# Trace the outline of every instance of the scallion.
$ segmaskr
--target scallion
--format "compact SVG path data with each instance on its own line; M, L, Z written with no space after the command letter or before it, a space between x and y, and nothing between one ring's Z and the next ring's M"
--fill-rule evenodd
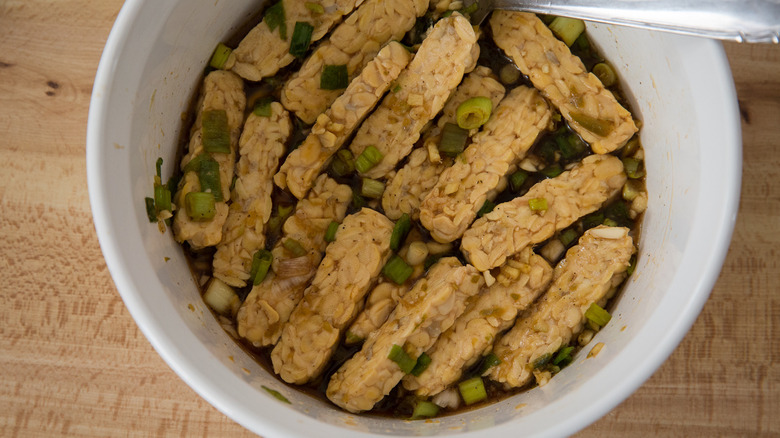
M340 224L339 223L335 221L331 221L326 231L325 236L324 238L326 242L330 243L334 241Z
M520 77L520 71L512 64L507 64L503 66L499 72L499 76L502 83L506 85L511 85L518 81Z
M546 198L533 198L528 201L528 205L531 210L535 212L544 211L548 210L548 204Z
M482 362L478 371L478 375L483 375L491 368L501 363L501 361L495 353L492 352L483 358Z
M622 189L622 196L624 200L629 201L633 201L639 194L642 189L641 182L637 180L628 180L624 185Z
M619 200L607 206L604 210L604 217L613 221L618 225L611 225L613 226L630 226L632 222L630 216L630 209L628 204Z
M185 207L188 215L194 222L204 222L212 220L216 214L215 201L214 193L196 192L190 192L185 195Z
M560 367L564 367L569 364L572 360L571 353L575 347L567 346L562 348L557 352L552 361L552 364Z
M345 336L345 344L350 345L356 344L361 342L365 339L364 338L348 330Z
M547 178L554 178L560 175L564 171L559 163L555 163L549 166L548 166L539 172Z
M381 198L384 192L385 188L385 184L380 181L368 178L362 178L361 191L361 195L370 198L376 199Z
M156 161L156 174L158 178L161 178L161 173L163 161L162 157L158 157L158 158Z
M390 244L390 249L394 251L398 250L406 237L411 228L411 221L410 217L407 213L403 213L399 220L395 224L391 235Z
M610 227L617 227L618 225L618 224L615 220L608 218L606 218L603 223L603 225Z
M257 100L253 109L253 113L257 116L264 117L270 117L272 114L272 109L271 105L273 101L273 99L269 97L265 97Z
M617 76L611 66L606 63L602 62L603 63L598 63L593 67L592 72L602 83L605 87L609 87L613 85L617 82Z
M391 259L386 263L382 270L383 275L392 281L399 285L404 284L413 272L413 268L408 265L399 255L393 255Z
M228 124L227 115L225 110L209 110L202 113L202 139L204 150L211 153L230 153L230 134Z
M211 193L214 195L214 199L219 202L223 200L223 194L221 188L221 183L219 169L219 164L213 159L200 161L200 165L197 173L202 192Z
M354 158L351 152L347 149L340 149L331 161L329 167L332 174L337 177L343 177L352 174L355 170Z
M158 221L156 211L154 198L150 197L145 197L145 204L148 220L153 223Z
M594 302L590 306L586 311L584 316L590 321L599 326L599 327L603 327L610 321L611 317L610 313L604 309Z
M233 50L222 43L218 43L213 53L209 63L210 67L221 70L223 69L228 58Z
M300 257L306 254L307 250L302 246L300 242L295 239L288 238L283 241L284 248L291 252L295 257Z
M300 58L305 55L309 47L314 28L312 25L306 22L296 22L290 44L289 53L296 57Z
M585 129L599 136L604 137L608 136L614 129L614 122L607 120L597 119L583 113L575 112L569 112L570 119Z
M439 146L439 151L447 156L454 157L461 153L465 148L469 135L468 131L453 123L446 123L442 130L441 138Z
M510 187L513 192L518 192L527 179L529 174L522 170L518 170L511 175L509 179Z
M571 244L576 241L578 237L578 233L574 229L570 228L565 230L559 234L559 239L564 246L567 247Z
M461 382L458 386L461 396L467 406L483 400L487 399L487 393L481 377L477 376Z
M411 419L415 419L435 417L439 411L439 406L432 402L423 400L419 400L415 405Z
M488 97L478 96L469 99L460 104L456 111L456 119L459 127L466 130L476 129L485 124L489 119L492 112L492 101Z
M155 185L154 190L155 211L159 213L162 211L172 211L171 196L171 192L166 186L162 185Z
M281 39L286 41L287 37L287 32L285 12L283 1L281 0L267 9L264 16L263 20L272 32L278 27L279 29L279 34Z
M552 354L548 353L545 353L537 358L533 363L533 369L542 369L546 367L552 358Z
M481 208L478 211L476 216L480 218L486 214L489 213L495 208L496 204L491 201L492 200L486 199Z
M636 255L633 255L630 260L628 268L626 270L626 275L628 276L632 275L635 270L637 262L637 260Z
M261 387L278 400L288 404L291 404L291 402L279 392L266 386L262 385L261 386Z
M430 364L432 360L430 356L427 353L423 352L417 359L416 363L414 367L411 371L411 374L418 377L427 369Z
M216 312L223 315L228 315L234 312L238 307L240 303L239 297L231 287L217 278L212 278L203 297L204 302L212 309Z
M577 19L565 17L556 17L549 25L549 27L555 35L559 37L567 46L571 46L578 37L582 34L585 29L585 25L584 21Z
M363 152L359 155L355 161L355 167L358 172L362 173L366 172L377 165L385 157L375 146L371 145L366 147Z
M582 222L583 230L587 230L603 223L605 217L603 213L594 213L583 217Z
M271 265L273 257L272 253L264 249L259 250L253 255L250 273L250 277L253 285L259 285L266 277Z
M206 153L201 153L193 158L187 163L183 169L183 174L191 171L198 172L200 168L200 165L203 161L212 159L210 155Z
M312 12L313 13L319 15L324 13L325 12L324 7L320 4L312 2L305 2L304 4L306 8Z
M622 161L624 166L625 172L628 177L632 179L637 179L641 178L645 176L644 166L642 161L634 158L623 158Z
M338 90L347 88L349 82L347 66L344 64L340 65L324 65L320 80L320 88L326 90Z
M366 200L363 198L357 190L353 189L352 194L352 206L356 209L360 209L366 206L367 204Z
M407 354L402 347L394 343L388 354L387 358L398 364L399 368L405 373L403 374L409 374L413 369L416 363L416 361Z
M474 1L473 3L460 9L459 12L464 15L468 15L472 14L477 11L479 7L478 3L480 3L478 1Z

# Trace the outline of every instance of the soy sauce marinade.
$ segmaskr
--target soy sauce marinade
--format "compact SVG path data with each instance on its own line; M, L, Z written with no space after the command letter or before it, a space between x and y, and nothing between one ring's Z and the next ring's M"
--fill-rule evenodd
M525 171L525 177L515 179L498 195L493 203L486 202L481 213L487 212L495 205L523 195L537 182L555 176L592 153L587 143L573 131L556 110L553 117L553 127L540 136L528 155L533 161L533 170ZM568 228L557 233L547 242L560 239L567 230L574 230L579 237L587 229L608 221L630 228L634 242L638 239L642 214L631 220L629 213L631 203L618 198L597 211L582 218ZM480 53L478 64L489 68L499 77L507 92L520 85L533 86L527 77L516 72L510 59L494 43L488 26L483 26L483 35L479 41ZM245 81L248 115L260 99L270 98L279 101L281 89L286 81L303 63L297 59L274 76L255 83ZM272 249L280 237L282 224L298 200L289 193L274 186L272 216L267 226L265 249ZM295 388L329 404L325 391L329 378L347 360L360 349L360 345L345 346L342 341L323 374L313 382ZM400 384L367 414L398 418L410 418L416 398ZM212 275L213 247L194 252L185 242L183 246L195 279L203 295L207 279ZM346 214L351 214L366 206L382 212L381 202L366 199L359 195L361 179L355 172L344 177L330 167L326 171L335 180L352 188L355 195ZM486 378L485 385L488 395L487 400L453 410L443 410L439 415L449 415L484 406L529 389L532 385L508 390ZM572 53L579 57L590 72L595 65L605 61L591 45L584 32L571 46ZM270 358L272 347L256 348L244 339L236 339L243 349L271 374L285 384L273 371ZM293 132L287 143L287 150L280 162L306 138L312 128L293 115ZM426 28L433 25L436 21L430 14L418 19L416 25L402 41L411 46L419 43ZM182 115L187 129L183 131L177 162L187 147L189 128L195 119L197 98L193 98L188 113ZM251 18L226 44L235 47L246 32L261 21L262 13ZM623 147L612 154L620 157L629 157L641 150L638 134ZM608 88L625 108L630 108L616 81ZM454 250L446 255L458 257L462 263L466 262L459 250L460 239L452 243ZM463 373L463 379L475 375L482 365L481 360ZM430 233L417 222L413 226L426 240L430 240ZM252 288L251 284L237 292L242 302ZM636 179L644 192L644 180L640 174ZM575 245L576 239L565 244L565 248ZM406 159L397 164L399 169L406 164ZM552 265L561 258L560 253L555 260L549 260ZM536 246L536 250L544 247L547 241ZM230 323L235 329L236 320L232 319ZM227 330L233 337L236 330ZM343 145L350 145L350 138ZM225 322L225 318L214 315Z

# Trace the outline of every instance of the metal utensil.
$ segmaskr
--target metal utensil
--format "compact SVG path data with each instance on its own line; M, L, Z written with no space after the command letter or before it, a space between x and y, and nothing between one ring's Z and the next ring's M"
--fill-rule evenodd
M780 43L780 0L579 0L464 0L464 8L477 2L478 8L470 17L475 24L481 23L492 10L498 9L530 12L577 18L585 20L725 40L756 43Z

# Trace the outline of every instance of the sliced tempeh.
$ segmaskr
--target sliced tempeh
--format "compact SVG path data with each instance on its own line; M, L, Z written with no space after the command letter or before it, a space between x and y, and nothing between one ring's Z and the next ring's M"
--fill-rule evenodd
M387 357L393 345L401 346L410 357L415 358L431 347L441 333L447 330L464 310L468 299L477 293L485 280L471 265L462 266L455 257L442 258L428 273L426 277L421 278L400 302L389 318L379 330L370 335L360 351L343 365L331 378L326 394L333 403L351 412L358 412L370 409L393 389L404 375L398 364Z
M278 28L271 30L268 25L268 11L264 20L250 31L231 54L225 64L225 68L233 71L245 79L252 81L259 81L266 77L272 76L295 59L293 55L289 53L290 45L296 22L306 22L314 27L311 37L311 43L318 41L345 15L349 14L363 0L319 0L315 3L322 6L322 13L315 8L308 8L305 3L314 3L295 0L281 0L274 6L283 5L285 29ZM282 32L286 33L282 39Z
M395 168L396 164L409 153L420 135L421 130L443 107L452 90L459 84L465 72L474 62L472 51L476 45L476 35L468 20L457 13L438 22L421 45L414 58L400 75L392 92L385 97L375 112L362 124L350 146L351 150L356 157L369 146L375 146L382 154L384 158L375 166L361 175L373 178L383 177Z
M273 176L285 151L285 144L291 132L290 114L278 103L274 101L271 105L271 114L268 118L250 114L245 123L239 142L239 152L240 158L236 169L235 196L229 210L228 217L223 230L223 239L218 245L213 261L213 275L229 285L236 287L244 287L249 277L254 253L265 247L264 225L269 220L272 210Z
M598 209L606 201L618 193L626 180L622 162L616 157L609 155L592 155L585 158L571 170L564 172L555 178L542 181L535 185L523 196L498 205L494 210L476 221L463 236L461 248L465 256L477 269L484 271L503 264L507 256L515 253L532 244L540 243L552 236L558 230L565 228L581 217ZM547 210L533 211L529 206L529 200L546 200Z
M406 32L414 26L417 17L425 13L428 6L428 0L366 0L362 5L332 32L328 40L320 44L299 70L286 83L281 94L282 104L307 124L314 123L318 115L327 109L344 90L329 90L320 88L321 74L325 65L346 65L350 80L358 75L362 70L388 41L395 40L400 41Z
M319 115L311 133L301 145L288 156L274 180L279 187L288 189L299 199L303 198L314 180L331 157L342 145L376 104L401 71L409 62L411 54L398 42L389 42L379 53L350 84L344 93L336 99L327 111Z
M501 267L494 284L478 295L472 298L465 312L457 319L452 327L441 335L439 339L427 353L431 359L430 366L418 377L409 374L403 379L404 387L420 396L429 396L436 395L458 380L464 370L473 365L484 355L491 351L494 339L502 332L512 326L518 313L528 307L548 286L552 278L552 267L541 257L534 254L531 248L527 248L511 258Z
M389 246L393 223L380 213L366 208L344 219L337 232L335 241L327 247L325 256L303 298L291 315L289 322L283 327L281 338L271 354L274 370L284 381L301 384L316 378L323 370L338 344L342 330L349 324L361 309L365 295L376 281L380 271L391 255Z
M566 44L555 38L549 28L532 13L496 11L490 20L494 41L515 63L522 72L529 76L534 85L557 107L573 129L588 142L595 153L603 154L621 148L638 130L629 112L618 103L612 93L606 89L597 77L586 70L581 60L572 54Z
M447 123L456 123L456 112L461 103L471 98L481 96L490 98L495 108L505 95L505 88L494 77L489 67L480 66L467 75L446 103L436 124L424 131L422 147L413 150L406 164L388 183L382 199L382 205L386 215L392 219L397 219L405 212L416 220L419 216L419 208L423 199L435 185L442 171L452 165L452 158L439 156L438 149L441 138L442 130ZM478 131L472 130L471 135Z
M430 231L433 238L440 242L450 242L460 238L474 219L485 200L496 195L496 189L515 164L524 157L542 130L548 126L551 114L548 104L535 89L521 86L512 90L499 104L495 112L463 153L463 158L444 171L435 186L424 199L420 208L420 221Z
M218 163L221 189L223 200L216 202L216 215L212 220L204 222L195 222L188 215L185 208L185 196L191 192L197 192L201 190L199 179L195 171L185 171L174 201L177 207L173 222L173 230L176 240L180 242L188 241L193 250L218 244L222 239L222 229L228 214L227 202L230 197L230 187L234 171L236 150L243 121L246 102L242 80L234 73L223 71L213 71L205 77L197 107L197 118L191 130L188 153L182 158L181 169L186 170L186 165L197 156L204 154L202 123L204 113L214 111L224 111L227 118L227 125L229 132L229 153L211 153L211 158Z
M348 186L339 184L325 175L321 175L306 198L298 203L292 216L284 223L282 236L272 251L274 257L272 267L274 272L269 272L261 284L253 287L237 314L238 333L254 345L259 347L276 344L283 328L293 310L300 300L309 281L314 275L327 245L324 236L331 221L342 221L351 198L352 191ZM284 248L283 243L287 239L295 239L308 253L301 257L296 257Z
M585 232L577 245L568 250L565 259L556 266L553 276L553 283L547 293L519 319L513 328L495 343L494 352L502 362L490 369L489 378L511 387L521 387L529 381L534 370L534 363L544 355L551 355L571 341L572 337L582 329L584 322L584 314L591 304L600 301L625 278L625 272L630 263L630 258L635 250L628 228L599 226Z

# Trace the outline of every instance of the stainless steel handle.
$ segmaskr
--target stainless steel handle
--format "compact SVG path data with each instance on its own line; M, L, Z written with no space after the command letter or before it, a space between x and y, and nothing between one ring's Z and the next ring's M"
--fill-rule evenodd
M486 14L493 9L515 10L564 16L624 26L666 31L683 34L741 42L780 42L780 0L581 0L478 0L479 10L472 17L478 22L485 17L477 17L478 14ZM475 2L466 0L464 4L470 4Z

